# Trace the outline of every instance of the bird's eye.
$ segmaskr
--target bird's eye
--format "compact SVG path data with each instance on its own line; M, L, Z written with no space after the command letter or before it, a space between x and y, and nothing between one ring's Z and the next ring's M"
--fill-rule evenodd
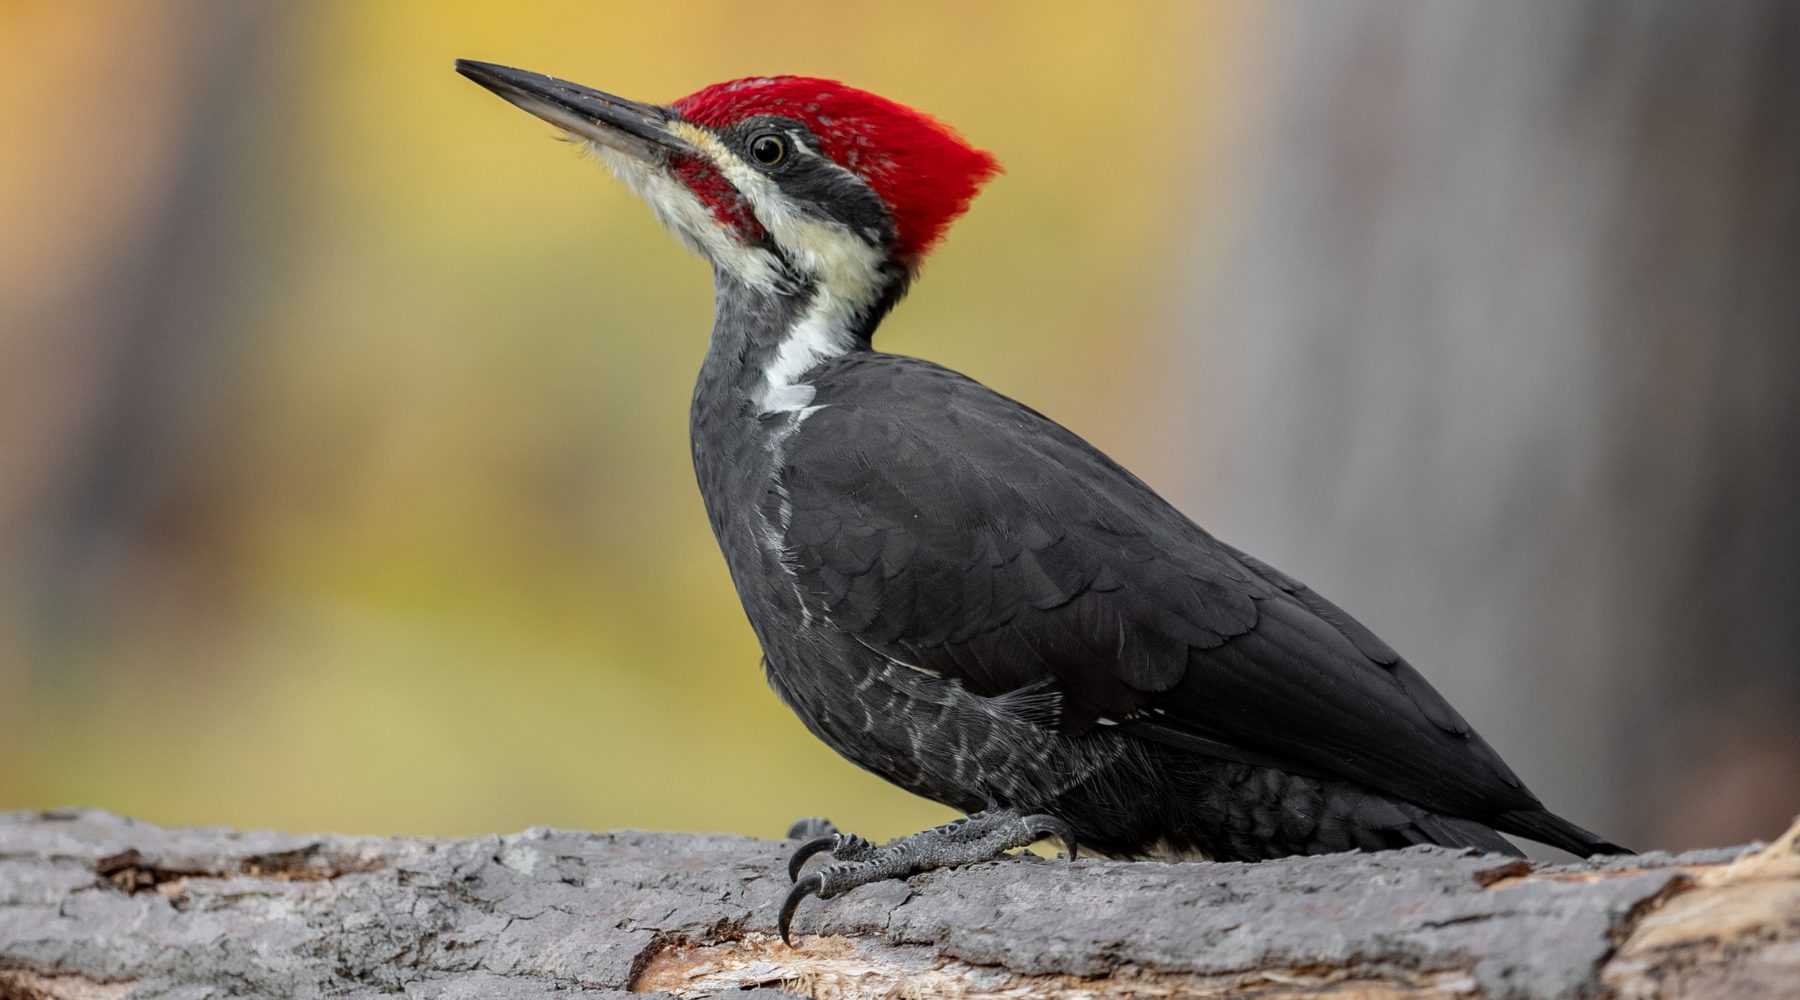
M750 150L757 162L765 166L774 166L782 161L786 153L785 144L778 135L770 133L757 136L751 143Z

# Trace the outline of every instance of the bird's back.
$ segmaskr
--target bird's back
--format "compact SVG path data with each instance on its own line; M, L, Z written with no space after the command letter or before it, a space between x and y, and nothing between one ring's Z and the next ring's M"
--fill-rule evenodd
M1439 816L1483 821L1542 808L1499 757L1414 669L1359 623L1296 581L1216 540L1086 441L1044 416L961 375L920 360L861 350L828 362L806 376L816 393L811 408L782 442L777 484L785 562L807 607L791 627L832 628L882 656L988 699L1037 690L1055 693L1057 711L1037 722L1068 740L1122 745L1117 771L1193 771L1195 761L1221 762L1198 785L1274 784L1307 786L1266 794L1304 812L1353 814L1363 792Z

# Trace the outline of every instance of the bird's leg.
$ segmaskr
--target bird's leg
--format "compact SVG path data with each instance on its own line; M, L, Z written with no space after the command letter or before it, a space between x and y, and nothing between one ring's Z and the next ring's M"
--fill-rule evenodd
M795 882L780 911L778 927L784 942L789 942L791 920L800 902L810 894L825 900L860 885L891 878L906 878L920 871L992 860L1010 849L1025 847L1049 835L1063 842L1072 860L1078 850L1072 831L1056 817L1043 814L1024 816L1012 809L986 810L878 847L858 835L835 832L814 838L799 848L789 862L790 877ZM804 862L817 853L831 853L835 862L802 879L798 876Z

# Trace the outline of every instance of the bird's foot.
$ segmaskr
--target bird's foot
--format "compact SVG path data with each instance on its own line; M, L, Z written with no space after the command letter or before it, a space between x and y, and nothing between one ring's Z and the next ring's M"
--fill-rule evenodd
M790 943L790 924L800 902L810 894L826 900L858 886L891 878L904 879L919 871L989 861L1012 849L1026 847L1048 836L1061 840L1072 860L1078 850L1072 831L1056 817L1043 814L1024 816L1013 810L988 810L960 818L947 824L877 846L859 836L837 832L828 820L798 820L789 836L828 829L833 832L819 834L798 848L789 862L789 872L794 884L780 911L778 926L783 941ZM799 873L806 860L818 853L830 853L835 862L801 879Z

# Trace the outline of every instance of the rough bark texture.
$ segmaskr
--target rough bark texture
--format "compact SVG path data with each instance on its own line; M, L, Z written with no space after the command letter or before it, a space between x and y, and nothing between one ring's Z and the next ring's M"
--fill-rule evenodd
M1800 989L1800 826L1767 849L1736 848L1554 867L1433 848L1244 864L1048 861L1029 856L866 887L801 909L793 950L772 935L792 842L678 833L529 830L512 836L451 840L295 835L222 829L168 829L98 811L0 814L0 999L251 996L533 997L576 990L608 995L661 991L694 998L748 988L818 997L1537 997L1792 996Z

